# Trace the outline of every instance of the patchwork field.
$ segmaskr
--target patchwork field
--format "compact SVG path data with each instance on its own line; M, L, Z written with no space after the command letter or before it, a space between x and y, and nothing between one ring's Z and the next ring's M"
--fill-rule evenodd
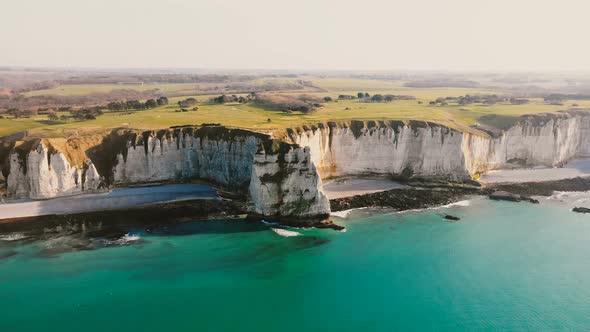
M315 112L307 114L296 112L289 113L261 108L252 103L237 103L215 104L209 102L210 98L218 95L198 95L195 84L170 84L137 86L115 85L74 85L30 92L26 95L54 94L59 95L80 95L111 91L120 88L146 90L157 88L165 92L187 92L187 96L194 96L198 101L198 111L176 112L178 108L177 102L187 97L170 98L170 104L148 110L125 112L117 112L107 111L95 120L81 121L68 120L62 121L48 121L46 115L40 115L29 118L15 119L8 116L0 120L0 137L24 130L41 135L58 136L68 131L80 131L102 128L126 127L141 129L153 129L177 125L216 123L259 130L268 130L279 129L308 123L357 119L370 119L429 120L463 130L473 130L469 127L475 125L482 116L497 115L503 118L514 117L525 114L557 111L572 108L575 102L575 108L590 108L590 100L567 101L562 105L548 105L541 99L530 99L529 104L515 105L508 103L459 105L451 103L445 106L429 105L429 102L441 97L454 97L467 95L504 94L500 91L462 88L407 88L400 82L372 80L319 78L306 77L301 79L311 82L303 91L284 91L275 93L293 96L305 94L322 98L326 96L332 97L335 101L327 102ZM356 100L336 100L340 94L356 95L358 91L373 94L411 95L417 100L400 100L370 103Z

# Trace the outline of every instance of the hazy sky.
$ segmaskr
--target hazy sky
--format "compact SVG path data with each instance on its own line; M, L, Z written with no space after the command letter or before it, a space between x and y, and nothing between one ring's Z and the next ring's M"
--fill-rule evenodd
M590 0L364 0L356 1L334 0L162 0L2 0L0 26L0 65L87 67L163 67L272 69L419 69L538 70L590 70Z

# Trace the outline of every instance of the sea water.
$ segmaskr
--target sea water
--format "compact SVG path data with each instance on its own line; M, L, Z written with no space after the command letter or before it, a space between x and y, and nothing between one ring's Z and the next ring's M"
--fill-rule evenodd
M347 231L283 228L279 226L231 220L184 223L161 232L134 229L117 239L93 239L93 250L79 250L68 245L80 240L72 235L33 240L14 234L0 238L0 331L445 331L502 330L506 331L587 330L590 326L590 216L570 212L571 205L554 200L542 200L541 204L497 202L475 197L470 203L429 210L401 213L358 209L337 222L347 227ZM446 213L461 217L459 222L447 222L441 216Z

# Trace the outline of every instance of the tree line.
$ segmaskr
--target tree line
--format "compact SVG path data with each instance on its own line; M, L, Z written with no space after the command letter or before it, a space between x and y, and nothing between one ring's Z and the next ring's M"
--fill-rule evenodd
M108 103L106 106L107 109L114 111L139 110L143 110L148 109L155 108L159 106L167 105L169 102L168 98L163 96L156 99L149 99L144 102L141 102L137 100L117 101Z

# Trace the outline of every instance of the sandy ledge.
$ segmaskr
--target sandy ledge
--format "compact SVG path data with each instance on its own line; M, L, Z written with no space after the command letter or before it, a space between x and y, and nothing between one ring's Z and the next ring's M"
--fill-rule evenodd
M560 168L539 167L520 169L497 170L488 172L481 176L480 181L485 184L500 183L514 183L537 182L553 181L558 180L590 176L590 159L580 159L569 163Z
M153 186L127 188L117 188L107 193L91 194L63 197L37 201L29 200L22 200L0 204L0 219L31 217L58 214L69 214L98 211L116 210L177 201L202 199L207 200L219 199L217 192L211 187L206 185L184 184Z
M334 199L350 197L358 195L363 195L386 191L394 189L407 188L407 186L398 182L385 178L358 178L353 177L349 178L343 178L334 180L326 181L323 186L323 190L329 199Z

